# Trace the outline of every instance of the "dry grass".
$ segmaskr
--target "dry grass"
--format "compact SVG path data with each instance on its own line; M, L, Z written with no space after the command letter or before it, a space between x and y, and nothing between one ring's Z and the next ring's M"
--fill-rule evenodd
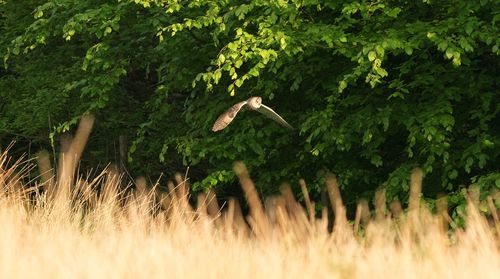
M30 169L20 162L9 168L7 153L0 156L0 278L73 278L310 278L497 278L500 273L500 244L498 232L498 220L489 221L476 210L472 201L468 207L466 228L451 232L447 229L449 218L446 213L446 203L441 199L439 215L431 215L419 199L422 174L416 169L412 174L409 210L404 211L399 203L390 204L391 213L387 208L383 191L377 193L375 214L372 219L366 201L360 202L353 225L348 222L335 177L330 175L326 180L329 197L335 214L334 231L327 231L327 213L324 209L321 218L316 218L313 213L314 203L309 200L305 181L299 181L305 200L306 209L296 201L289 187L283 187L281 195L262 202L244 165L236 163L235 168L250 207L250 216L243 216L236 199L231 200L221 208L212 192L198 196L198 205L194 207L188 203L189 186L184 177L176 176L175 181L168 184L169 193L158 194L155 190L149 191L145 179L136 179L137 189L132 193L120 192L118 174L111 168L94 180L74 178L76 163L92 125L79 125L89 130L76 132L75 140L66 142L67 154L61 155L62 172L54 174L46 153L41 153L38 162L42 174L37 188L27 189L21 183L23 170ZM496 209L490 206L494 216L498 216Z

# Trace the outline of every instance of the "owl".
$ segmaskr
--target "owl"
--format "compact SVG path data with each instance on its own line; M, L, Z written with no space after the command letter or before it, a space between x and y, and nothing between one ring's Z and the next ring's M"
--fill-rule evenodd
M263 114L267 117L277 122L283 126L289 129L293 129L293 127L288 123L279 115L272 109L263 104L262 103L262 97L252 97L247 100L240 102L234 105L217 118L212 128L212 131L215 132L222 130L230 124L236 116L239 111L246 108L257 111Z

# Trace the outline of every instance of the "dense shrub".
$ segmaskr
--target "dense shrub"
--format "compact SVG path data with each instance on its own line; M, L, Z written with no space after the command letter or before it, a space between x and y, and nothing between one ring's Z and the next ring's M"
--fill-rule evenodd
M129 167L134 173L155 174L191 166L196 188L234 184L235 178L230 167L235 160L243 160L255 175L259 185L271 185L303 177L316 187L314 196L319 194L325 171L337 172L348 205L361 197L370 197L377 187L385 186L389 199L405 199L410 169L420 165L425 173L425 194L432 197L439 192L458 193L461 187L476 181L484 191L500 187L498 170L500 135L498 76L500 38L498 29L499 11L496 1L233 1L136 0L132 1L7 1L0 3L0 50L5 58L0 80L0 138L4 144L13 139L28 141L36 146L49 146L51 139L72 128L82 114L90 111L96 114L98 121L86 158L93 162L115 160L118 137L125 136L129 142ZM216 117L231 105L252 95L259 95L297 129L291 132L261 116L243 112L224 132L212 133L210 129ZM263 193L275 193L277 188L260 188Z

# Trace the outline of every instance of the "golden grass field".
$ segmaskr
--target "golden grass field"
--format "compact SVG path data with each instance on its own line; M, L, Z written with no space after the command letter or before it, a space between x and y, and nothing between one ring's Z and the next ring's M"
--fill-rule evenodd
M0 158L0 278L469 278L500 278L500 226L494 197L487 199L492 216L486 217L477 211L472 198L467 209L465 229L449 230L449 219L445 203L441 203L437 214L431 214L420 198L422 174L418 169L413 171L409 207L404 211L398 203L387 206L382 191L377 196L375 210L369 211L367 202L358 204L356 219L348 222L335 177L327 176L326 183L335 218L333 232L327 229L327 210L317 217L310 211L315 205L309 200L305 181L299 181L305 200L303 205L295 200L290 188L284 187L280 196L261 201L244 165L238 162L234 167L250 208L250 215L243 216L237 201L233 199L223 206L218 205L213 192L198 195L196 207L189 203L189 182L178 174L168 185L169 193L160 193L147 186L144 179L137 179L133 192L121 192L119 175L111 168L94 179L84 179L75 175L76 166L91 129L93 118L87 117L81 122L74 139L64 144L56 172L51 168L47 153L41 152L38 157L38 165L31 166L30 162L11 162L6 150ZM32 167L38 167L41 174L31 189L24 185L24 174Z

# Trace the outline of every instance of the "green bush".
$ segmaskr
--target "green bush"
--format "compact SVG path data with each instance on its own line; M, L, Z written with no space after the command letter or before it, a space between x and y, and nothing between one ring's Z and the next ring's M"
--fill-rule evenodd
M236 181L230 167L235 160L243 160L257 180L257 185L265 186L304 177L317 195L321 192L323 174L327 171L337 173L348 205L363 197L371 197L376 187L385 186L389 199L405 200L410 169L420 165L426 174L424 193L432 197L439 192L456 193L475 179L486 192L500 185L499 181L480 177L498 177L500 134L498 78L500 34L498 28L500 13L496 1L298 1L180 1L176 0L92 1L7 1L0 5L0 46L5 65L0 78L0 131L4 141L23 137L41 146L50 144L49 139L71 129L81 114L91 111L99 117L96 132L90 142L88 160L100 162L114 159L112 149L121 134L130 139L129 157L131 172L145 174L179 170L189 165L196 179L195 188L229 185ZM252 95L260 96L298 130L291 132L260 115L245 111L227 128L218 134L209 131L217 116L231 105ZM277 188L263 187L259 190L265 194L276 192Z

